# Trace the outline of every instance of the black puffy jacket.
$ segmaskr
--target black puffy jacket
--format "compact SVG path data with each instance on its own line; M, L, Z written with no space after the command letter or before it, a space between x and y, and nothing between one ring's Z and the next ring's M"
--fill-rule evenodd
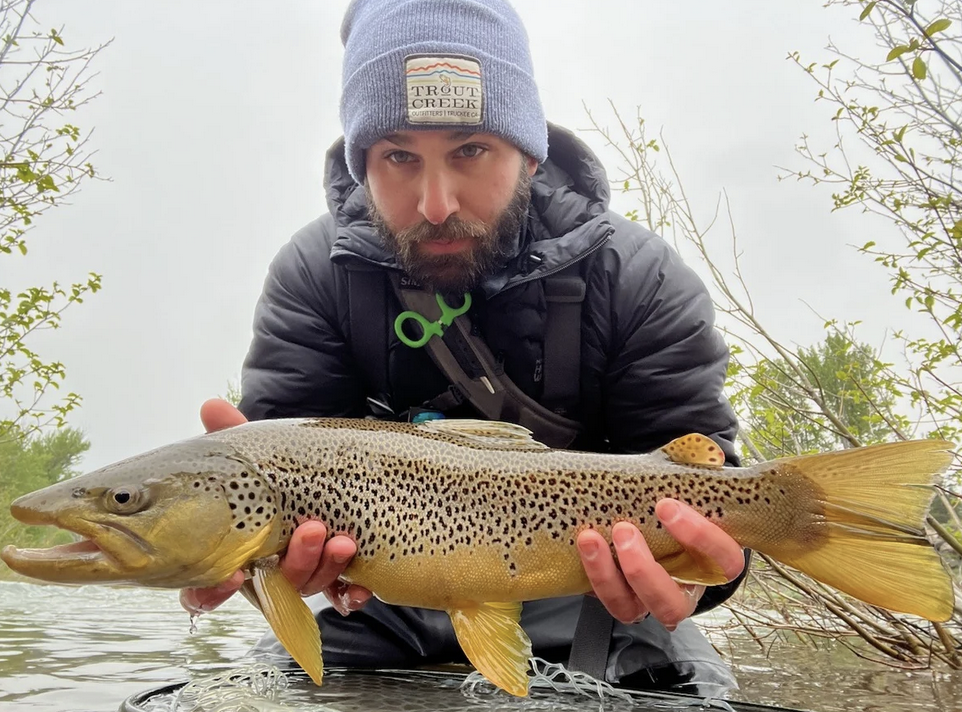
M549 126L549 157L534 176L528 222L505 266L475 290L471 316L491 350L503 361L505 372L528 396L540 398L546 311L543 278L577 261L587 286L583 306L580 399L575 415L585 429L580 448L629 452L646 452L694 431L713 437L734 461L735 416L722 394L728 359L728 348L713 326L714 310L704 285L661 237L608 210L609 186L605 172L590 150L569 131ZM326 185L329 212L298 231L272 262L255 314L253 342L243 367L241 411L250 419L310 416L366 416L373 381L353 356L347 268L359 264L397 271L395 256L385 249L367 218L364 190L348 174L340 141L328 152ZM443 618L424 623L434 612L402 611L374 602L347 624L329 611L321 616L326 658L340 655L347 664L409 665L424 662L446 662L460 654ZM615 628L607 679L618 682L645 670L646 680L688 680L706 676L679 668L699 659L716 672L724 667L689 621L670 636L654 621ZM391 329L387 343L387 399L395 413L419 405L445 391L449 383L424 350L403 346ZM537 654L563 659L578 609L574 599L567 604L551 604L551 616L540 615L538 605L526 604L525 618L552 622L541 634L525 622ZM378 641L379 658L356 644L362 630L398 627L398 641ZM735 584L708 590L700 608L707 609L730 596ZM391 323L402 308L391 294L386 323ZM338 627L345 629L343 651L337 643Z

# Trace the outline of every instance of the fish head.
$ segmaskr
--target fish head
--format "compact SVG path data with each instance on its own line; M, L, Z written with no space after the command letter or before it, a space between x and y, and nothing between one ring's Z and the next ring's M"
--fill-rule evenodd
M74 543L43 549L4 548L0 556L10 568L28 577L59 583L121 582L158 587L212 586L225 580L250 561L280 549L273 534L277 503L269 482L262 476L256 465L231 446L205 435L158 449L55 484L16 499L11 505L12 516L27 525L51 525L73 532L81 538Z

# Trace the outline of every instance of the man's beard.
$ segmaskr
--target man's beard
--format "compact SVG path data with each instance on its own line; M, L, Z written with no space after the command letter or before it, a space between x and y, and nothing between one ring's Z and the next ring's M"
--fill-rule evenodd
M530 201L531 178L523 163L511 202L492 223L466 221L454 216L449 217L443 224L435 225L425 221L394 233L375 204L369 187L365 184L369 216L385 246L394 253L399 264L409 276L424 286L442 293L459 295L469 292L500 266L510 254L526 218ZM418 246L433 240L453 241L469 239L473 246L460 252L451 254L429 254L420 250Z

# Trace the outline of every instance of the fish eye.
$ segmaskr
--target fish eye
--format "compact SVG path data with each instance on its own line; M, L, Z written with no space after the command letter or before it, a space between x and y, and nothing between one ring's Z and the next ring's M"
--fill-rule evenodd
M105 495L105 505L110 511L120 514L129 514L140 510L146 502L140 489L122 486L109 490Z

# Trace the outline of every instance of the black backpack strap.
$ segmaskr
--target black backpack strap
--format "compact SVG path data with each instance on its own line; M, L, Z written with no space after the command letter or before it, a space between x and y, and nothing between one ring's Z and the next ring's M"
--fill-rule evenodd
M577 263L562 271L545 279L545 296L547 307L546 328L544 348L543 387L542 401L546 407L560 414L574 413L580 399L582 306L586 291L585 282L579 271L581 264Z
M576 264L566 270L545 279L545 295L547 307L542 400L547 407L558 413L572 413L580 400L582 306L586 292L585 282L579 271L580 265ZM584 596L569 654L568 669L585 673L599 680L605 680L606 671L614 619L600 601L592 596Z
M388 324L387 293L388 285L384 270L352 266L347 268L349 295L350 346L354 359L368 383L368 401L374 411L381 404L388 408Z
M583 601L575 631L569 656L568 669L585 673L604 682L614 619L597 597L585 595Z

